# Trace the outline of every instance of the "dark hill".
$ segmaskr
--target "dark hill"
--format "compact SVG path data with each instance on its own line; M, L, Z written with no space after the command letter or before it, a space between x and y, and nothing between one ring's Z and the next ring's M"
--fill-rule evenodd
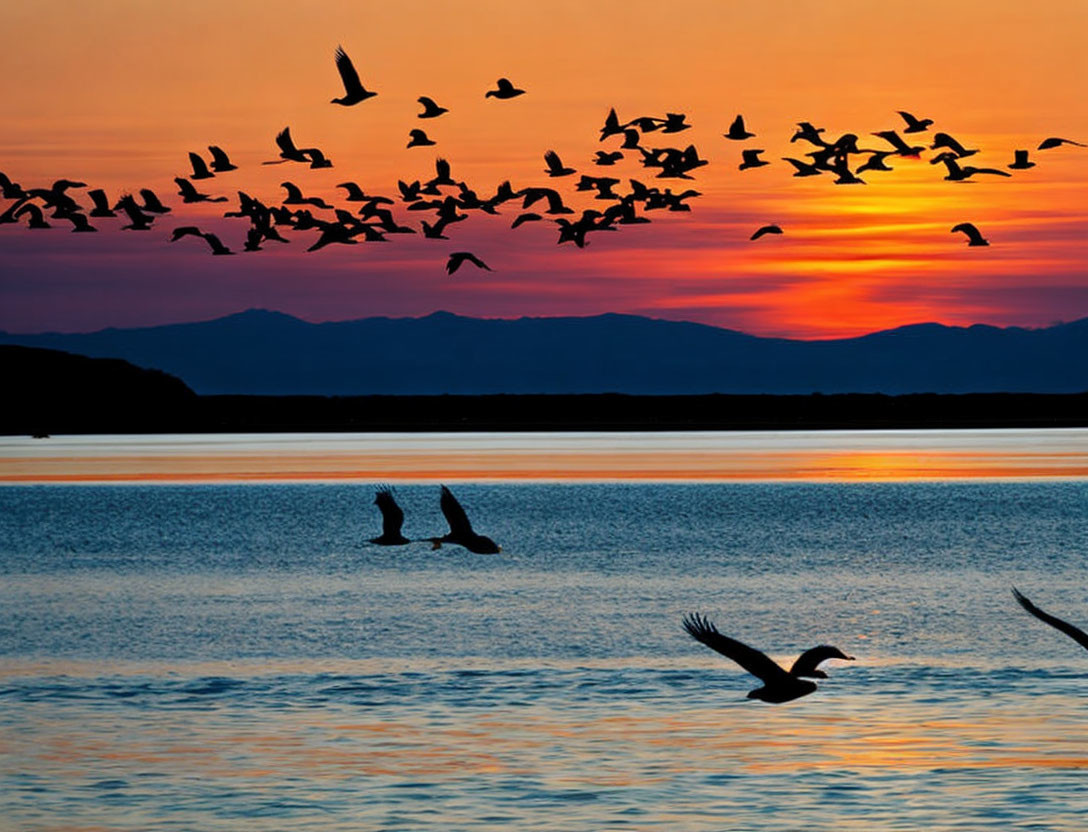
M376 318L314 325L281 313L252 310L211 321L135 329L109 329L87 334L0 335L0 342L61 349L87 355L116 357L178 375L201 394L321 395L532 394L628 393L638 395L868 393L883 394L1001 392L1068 393L1088 390L1088 319L1041 329L915 325L850 339L807 341L761 338L711 326L614 314L577 318L476 319L440 312L421 318Z
M53 350L0 345L0 387L4 392L4 412L0 420L6 433L44 434L73 432L141 432L149 430L165 430L186 424L197 403L197 396L182 381L161 371L140 368L124 360L93 358Z

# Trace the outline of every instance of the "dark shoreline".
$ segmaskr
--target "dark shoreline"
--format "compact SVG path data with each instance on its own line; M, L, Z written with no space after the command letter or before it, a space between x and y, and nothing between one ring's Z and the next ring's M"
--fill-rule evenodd
M1088 394L975 394L868 394L647 396L616 394L556 395L476 395L323 397L311 396L174 396L115 402L37 401L0 412L0 434L334 432L685 431L1010 428L1057 428L1088 427Z

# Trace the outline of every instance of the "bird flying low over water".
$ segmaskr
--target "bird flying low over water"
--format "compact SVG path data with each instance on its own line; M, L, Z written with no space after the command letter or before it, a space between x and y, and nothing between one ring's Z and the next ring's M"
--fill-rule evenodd
M825 645L812 648L801 655L787 671L762 652L720 633L708 619L698 614L692 614L683 618L683 626L687 633L700 642L737 663L745 670L763 681L764 686L750 691L746 698L757 699L771 703L784 703L812 693L818 688L816 684L802 677L826 678L826 674L816 668L820 663L828 659L854 660L837 648Z
M450 527L450 531L442 537L428 538L436 550L444 543L460 545L476 554L498 554L503 549L490 538L474 532L463 508L447 487L443 485L441 489L440 507Z
M777 224L771 224L760 227L754 232L750 238L750 240L754 241L767 234L783 234L783 230Z
M490 267L476 256L469 252L455 252L450 254L446 267L447 273L451 275L455 273L466 260L479 268L490 271Z
M345 95L340 98L333 98L330 103L335 103L344 106L351 106L378 94L365 89L361 83L357 72L350 59L341 46L338 46L335 55L335 63L345 89Z
M401 531L404 520L404 512L396 502L391 488L384 487L377 490L373 503L377 505L382 515L383 526L381 536L368 539L370 543L381 545L402 545L412 542L404 537Z
M1054 148L1064 144L1069 144L1081 147L1088 147L1088 145L1075 141L1067 139L1055 137L1050 137L1041 142L1037 149L1042 150Z
M955 225L950 231L950 233L963 232L967 237L969 246L973 247L978 246L988 246L989 242L985 239L974 224L967 222Z
M1014 587L1012 591L1014 596L1020 605L1028 612L1037 618L1064 633L1088 650L1088 634L1075 626L1043 611L1033 604L1027 597L1023 595Z
M515 88L511 82L505 78L499 78L496 83L496 89L487 91L484 97L495 97L501 100L509 99L524 94L525 90Z

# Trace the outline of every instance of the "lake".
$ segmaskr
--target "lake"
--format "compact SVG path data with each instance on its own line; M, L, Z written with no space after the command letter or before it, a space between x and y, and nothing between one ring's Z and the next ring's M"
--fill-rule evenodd
M1019 608L1010 592L1014 585L1047 611L1088 629L1088 431L966 431L763 434L634 434L0 438L0 598L0 828L24 830L865 830L1084 829L1088 823L1084 778L1088 763L1088 652ZM831 661L816 693L780 706L745 699L759 681L686 635L679 622L689 612L704 612L722 631L787 663L811 645L836 644L857 661ZM380 481L394 482L411 539L443 534L437 482L448 482L478 529L503 545L502 555L480 557L453 545L369 546L381 527L373 492Z

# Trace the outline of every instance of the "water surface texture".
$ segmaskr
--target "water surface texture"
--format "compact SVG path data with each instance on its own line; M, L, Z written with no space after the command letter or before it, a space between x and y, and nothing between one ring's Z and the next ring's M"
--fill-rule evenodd
M1014 584L1043 608L1088 629L1088 482L1074 480L1021 482L461 483L453 487L478 528L504 545L500 556L477 556L453 546L368 547L379 525L371 483L8 486L0 489L0 828L24 830L866 830L1083 829L1088 827L1088 652L1022 611L1009 594ZM781 706L744 698L759 682L684 634L679 619L692 610L708 614L722 630L788 662L809 645L834 643L858 661L831 663L817 693ZM443 533L436 484L398 485L409 538Z

